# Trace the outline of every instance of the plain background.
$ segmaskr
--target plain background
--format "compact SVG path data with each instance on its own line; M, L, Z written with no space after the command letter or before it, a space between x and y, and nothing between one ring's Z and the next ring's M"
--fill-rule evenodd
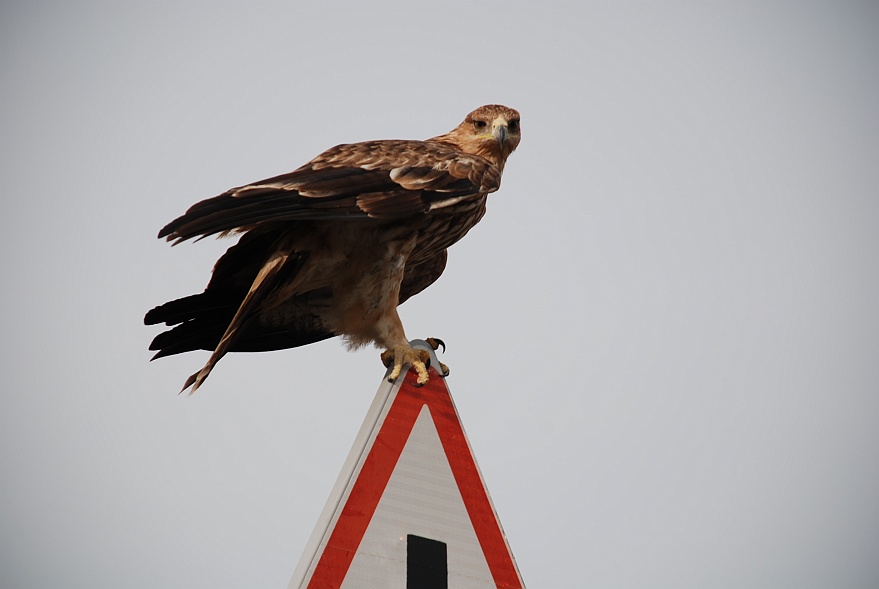
M156 304L204 289L214 260L233 242L208 240L173 248L154 238L159 228L195 202L239 185L291 170L337 143L382 138L424 138L445 132L481 103L500 102L522 111L523 140L482 223L454 247L443 279L400 309L410 338L445 338L452 391L526 584L534 588L862 588L879 586L879 152L879 6L874 2L282 3L277 2L32 2L0 3L2 394L0 398L0 585L12 588L285 588L384 372L374 349L348 353L338 340L276 353L226 356L196 396L177 396L180 385L208 356L200 352L150 363L147 345L158 330L142 326L143 313Z

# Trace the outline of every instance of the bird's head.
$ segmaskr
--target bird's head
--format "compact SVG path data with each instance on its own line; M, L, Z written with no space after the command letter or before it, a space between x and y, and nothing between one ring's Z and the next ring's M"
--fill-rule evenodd
M446 135L438 138L455 144L457 148L464 152L481 156L493 162L502 170L507 158L516 148L520 141L520 116L517 110L501 105L486 105L478 108L469 114L460 125Z

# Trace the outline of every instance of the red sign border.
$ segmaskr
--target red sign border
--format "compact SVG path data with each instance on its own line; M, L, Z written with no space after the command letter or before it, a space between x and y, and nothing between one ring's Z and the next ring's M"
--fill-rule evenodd
M435 370L431 368L429 382L421 387L415 386L416 375L410 370L399 389L372 445L307 586L311 589L339 589L343 581L422 408L428 407L465 506L496 586L500 589L525 589L480 475L446 383Z

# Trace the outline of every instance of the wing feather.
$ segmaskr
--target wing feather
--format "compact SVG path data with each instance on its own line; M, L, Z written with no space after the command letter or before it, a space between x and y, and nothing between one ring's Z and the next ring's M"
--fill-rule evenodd
M495 191L499 187L500 173L496 166L481 157L463 154L441 143L416 141L389 140L339 145L325 152L295 171L230 190L216 197L199 202L161 230L158 236L176 242L242 229L249 229L266 222L312 220L396 219L425 213L449 203Z

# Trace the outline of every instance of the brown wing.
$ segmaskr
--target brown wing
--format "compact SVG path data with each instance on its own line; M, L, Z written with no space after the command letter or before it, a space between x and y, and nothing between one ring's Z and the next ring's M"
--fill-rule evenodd
M463 154L445 145L428 141L388 140L339 145L325 152L296 171L230 190L216 197L199 202L160 231L159 236L175 242L236 230L248 230L267 222L306 220L396 219L427 212L467 198L496 191L500 183L500 172L492 163L478 156Z

